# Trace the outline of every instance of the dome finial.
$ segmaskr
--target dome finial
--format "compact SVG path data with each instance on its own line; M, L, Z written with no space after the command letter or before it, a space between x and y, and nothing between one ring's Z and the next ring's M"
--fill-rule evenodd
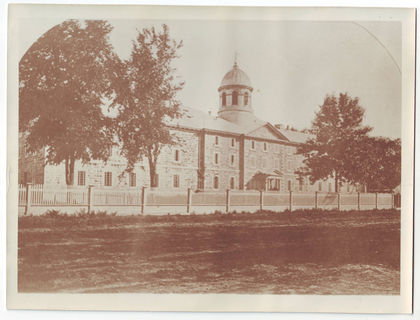
M237 67L238 66L237 62L239 53L237 52L239 51L235 51L234 58L234 66Z

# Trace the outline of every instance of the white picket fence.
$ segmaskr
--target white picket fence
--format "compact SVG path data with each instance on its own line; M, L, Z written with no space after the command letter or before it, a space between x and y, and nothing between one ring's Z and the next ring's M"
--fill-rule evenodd
M291 192L283 193L275 192L228 190L220 192L195 192L190 189L184 190L150 190L146 188L131 188L121 189L113 188L79 187L48 188L41 185L28 185L19 185L19 205L21 214L41 214L52 209L64 212L71 213L83 210L87 212L98 211L116 212L120 214L156 214L179 213L210 213L218 210L223 212L268 210L277 211L318 208L323 209L354 210L365 210L394 208L394 195L389 193L347 193L315 192L311 193Z

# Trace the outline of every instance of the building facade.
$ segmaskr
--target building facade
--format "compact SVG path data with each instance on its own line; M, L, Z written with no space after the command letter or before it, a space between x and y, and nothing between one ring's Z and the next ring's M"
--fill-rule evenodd
M179 143L172 146L164 146L158 159L156 180L158 189L183 189L190 188L196 191L261 189L280 192L291 191L305 192L322 191L335 192L333 180L319 181L312 185L307 178L299 179L295 172L302 164L303 157L296 154L296 147L308 138L308 134L273 125L256 117L253 112L252 97L253 88L247 75L235 62L234 66L225 74L218 89L219 99L219 110L216 117L193 109L186 109L186 114L181 118L173 120L167 124L173 134L178 137ZM75 186L117 187L128 188L150 186L147 158L136 164L132 173L125 173L126 161L119 155L118 148L114 148L109 161L94 161L84 165L80 162L75 163ZM30 182L52 187L65 186L65 165L44 165L45 151L34 154L25 153L24 133L20 135L19 178L21 184ZM350 186L344 186L344 191L353 191Z

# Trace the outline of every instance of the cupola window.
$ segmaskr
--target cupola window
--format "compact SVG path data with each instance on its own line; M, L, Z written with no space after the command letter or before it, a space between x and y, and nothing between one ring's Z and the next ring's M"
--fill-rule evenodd
M238 105L238 93L237 91L233 91L232 96L232 105Z
M248 92L245 92L244 97L244 104L245 106L248 105Z
M222 106L226 106L226 94L224 91L222 94Z

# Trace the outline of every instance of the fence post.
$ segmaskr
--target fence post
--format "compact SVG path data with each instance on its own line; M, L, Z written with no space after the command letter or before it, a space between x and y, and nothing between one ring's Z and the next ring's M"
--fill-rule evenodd
M142 215L144 212L146 199L145 195L146 197L146 187L144 186L142 187L141 196L141 211Z
M31 208L31 201L32 201L31 197L32 189L31 187L32 183L27 183L26 186L26 203L24 215L30 214Z
M338 211L340 211L340 193L337 193L337 199Z
M356 193L358 194L358 201L357 206L359 212L360 210L360 192Z
M186 209L188 214L190 211L191 195L191 189L190 186L187 190L187 207Z
M315 209L318 209L318 191L315 191Z
M375 192L375 210L378 210L378 194L379 193Z
M260 190L259 204L259 208L260 212L262 212L263 206L263 192L264 191Z
M94 186L90 185L88 187L88 211L87 209L88 214L90 214L92 209L92 187Z
M292 209L292 192L290 189L289 196L289 210L291 213Z
M395 207L395 194L393 193L391 193L391 209L394 209Z
M226 189L226 213L230 212L229 211L230 203L230 189Z

